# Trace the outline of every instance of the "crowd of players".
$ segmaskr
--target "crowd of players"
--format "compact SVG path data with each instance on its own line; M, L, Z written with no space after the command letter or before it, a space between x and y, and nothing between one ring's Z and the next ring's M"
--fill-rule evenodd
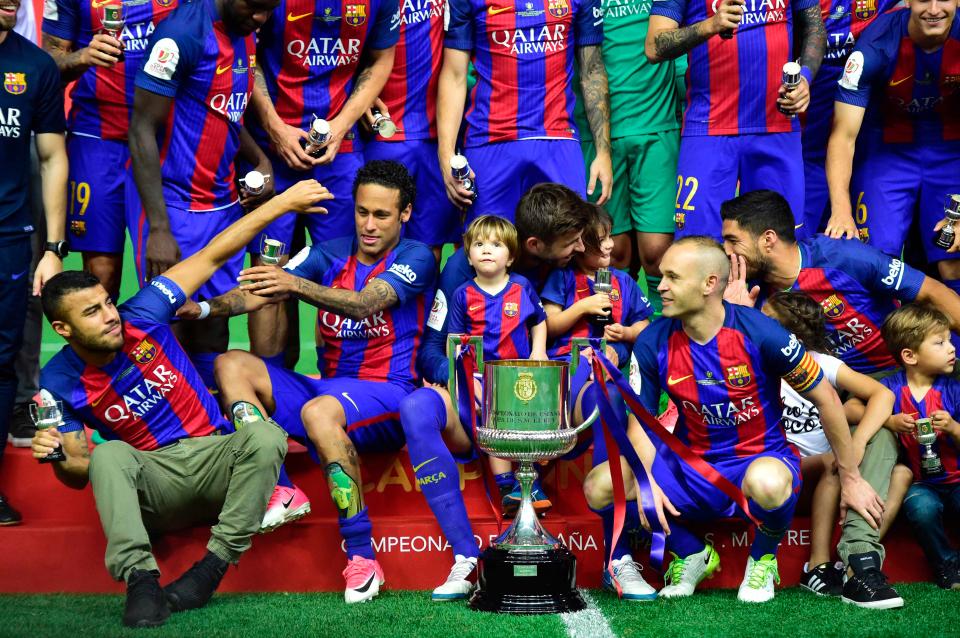
M0 292L6 311L0 319L0 434L31 446L38 459L60 448L67 456L53 470L69 486L92 484L107 542L107 569L129 587L124 623L153 627L175 611L203 606L256 534L309 514L311 502L282 469L288 436L305 444L326 475L347 552L345 601L369 601L384 583L360 486L360 453L407 448L419 485L454 552L454 565L433 600L464 599L474 587L478 551L461 494L456 464L476 457L470 426L449 391L448 334L481 334L484 358L570 359L573 337L603 338L609 374L575 377L576 421L614 393L635 410L658 414L665 394L685 456L676 456L633 415L626 426L638 463L619 462L627 484L626 525L664 533L672 557L660 592L646 583L615 523L614 483L603 438L586 433L572 454L593 453L584 497L604 523L606 585L632 601L688 595L718 567L719 556L686 525L740 514L757 528L738 599L760 603L774 596L777 546L792 520L803 478L814 487L812 552L803 586L870 609L904 605L882 573L883 537L901 503L943 588L960 588L959 558L943 532L943 514L960 511L954 332L960 331L960 240L937 245L960 170L960 33L956 0L841 0L595 1L403 0L45 0L41 48L30 43L32 6L0 0L0 168ZM41 400L63 402L64 425L30 432L14 366L32 293L66 344L40 374ZM211 519L219 512L204 559L162 589L147 534ZM317 306L318 378L293 373L284 359L296 300ZM124 245L130 236L141 291L117 309ZM506 511L517 505L518 489L508 462L488 459ZM941 471L932 473L913 434L924 416L932 421ZM250 351L228 351L227 318L249 313ZM31 144L35 153L45 229L38 232L31 210ZM69 249L81 251L85 271L58 272ZM266 179L263 189L242 189L237 177L255 169ZM596 272L615 266L609 291L594 291ZM279 265L260 255L269 238L282 246ZM17 512L0 496L0 523L19 523ZM839 509L843 532L834 564L830 544ZM90 455L84 425L106 439ZM440 247L463 242L439 272ZM312 142L308 132L319 117L326 136ZM393 120L394 136L375 126L378 117ZM616 365L628 370L629 385L617 385ZM550 498L537 485L536 504L546 510ZM33 262L30 238L46 233ZM781 70L792 59L800 66L795 79ZM467 160L467 181L450 169Z

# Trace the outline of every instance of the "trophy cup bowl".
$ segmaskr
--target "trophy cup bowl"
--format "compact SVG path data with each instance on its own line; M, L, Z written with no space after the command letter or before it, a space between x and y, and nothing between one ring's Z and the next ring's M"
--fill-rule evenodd
M501 360L486 362L483 371L483 395L482 426L476 428L476 443L480 449L491 456L519 463L516 475L521 487L521 504L512 525L496 539L480 557L478 586L469 604L474 610L526 614L560 613L585 609L585 603L576 588L576 558L562 543L543 528L533 508L531 494L535 473L533 463L558 458L573 449L580 432L590 426L597 417L596 411L577 428L570 428L569 363L556 361Z

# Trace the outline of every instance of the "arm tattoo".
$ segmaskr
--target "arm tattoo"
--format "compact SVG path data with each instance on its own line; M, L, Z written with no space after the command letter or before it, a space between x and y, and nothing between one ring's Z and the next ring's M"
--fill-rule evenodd
M657 57L664 60L676 58L687 53L709 39L709 35L704 33L701 27L707 21L703 21L694 25L667 30L655 35L655 48Z
M610 151L610 117L608 80L602 57L601 46L585 46L577 49L578 59L581 75L581 87L584 99L585 110L597 152Z
M78 78L89 68L80 62L80 52L72 50L72 45L70 41L43 33L42 38L42 47L56 62L63 83L66 84Z
M255 86L262 96L271 101L269 92L263 72L262 67L257 66L255 72Z
M822 18L820 6L817 5L804 10L797 16L799 45L800 52L799 63L809 68L814 77L821 65L826 50L827 36Z
M244 292L235 288L235 289L209 300L210 310L210 316L215 317L230 317L242 314L246 311L245 296Z
M361 71L356 80L353 88L351 92L351 96L358 95L369 81L372 75L372 66L368 66Z
M297 296L308 303L349 318L359 321L396 304L399 299L393 288L386 281L376 278L372 279L360 292L324 286L298 276L297 281Z

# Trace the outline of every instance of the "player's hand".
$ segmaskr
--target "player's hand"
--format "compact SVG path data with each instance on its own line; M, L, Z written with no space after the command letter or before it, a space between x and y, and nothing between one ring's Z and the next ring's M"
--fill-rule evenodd
M37 266L33 278L32 293L35 297L40 295L43 287L51 278L63 270L63 265L61 259L51 252L46 251Z
M292 169L302 171L309 170L320 163L318 159L312 157L306 153L301 145L300 139L310 139L307 131L280 122L277 126L268 131L271 147L284 161Z
M316 160L316 165L325 165L333 162L338 152L343 140L352 127L352 123L346 123L338 116L329 121L330 131L327 139L321 146L323 153Z
M824 234L829 237L834 238L859 239L859 231L850 212L838 211L834 210L829 219Z
M626 329L621 323L612 323L614 324L609 324L604 327L604 333L603 338L609 342L617 342L624 341L626 336Z
M899 413L893 415L887 419L885 426L895 434L904 433L911 433L915 431L916 427L916 423L914 417L908 414L903 413Z
M651 491L652 489L654 500L654 504L660 525L666 535L671 533L669 523L666 514L668 513L674 517L680 517L680 513L675 507L670 500L662 491L657 483L650 476ZM641 524L645 530L651 531L651 526L643 510L642 503L639 503L639 512ZM637 493L641 494L638 488Z
M960 431L960 425L952 417L949 412L942 410L935 410L930 414L931 424L934 430L941 431L956 437Z
M263 297L288 296L296 292L298 284L298 278L277 265L261 265L242 270L237 279L241 284L238 289Z
M42 429L38 429L31 440L31 444L32 456L37 459L43 458L54 452L57 448L62 446L63 436L56 427L49 427Z
M604 352L606 356L615 366L619 367L619 358L616 350L610 345L606 345L605 351ZM605 377L609 378L606 371L606 368L604 368Z
M389 119L390 117L390 113L385 103L378 97L377 97L371 107L365 111L361 122L363 126L368 132L373 133L373 126L375 119L373 112L374 110L378 110L381 115Z
M599 205L605 204L610 198L612 192L613 180L613 176L612 161L609 153L598 153L596 157L590 164L587 189L588 195L593 195L597 181L599 180L601 187L601 193L596 203Z
M951 246L947 251L948 253L952 253L960 251L960 233L957 233ZM941 219L934 227L934 232L939 233L940 230L945 226L947 222L945 219Z
M123 50L123 45L121 41L111 36L104 33L97 33L91 40L88 46L80 50L80 62L87 66L95 66L109 69L116 65Z
M760 286L754 286L751 290L747 282L747 268L744 256L734 254L729 256L731 266L727 286L724 292L724 300L730 303L751 307L755 306L760 293Z
M259 164L253 168L260 172L264 177L264 184L260 194L245 194L240 198L240 203L245 211L250 211L255 209L273 197L275 193L275 181L273 177L273 170L271 162L264 156ZM241 189L241 194L246 192Z
M450 169L450 156L440 157L440 169L447 195L449 201L462 211L466 209L473 204L474 200L473 193L462 186L458 180L454 178ZM468 176L475 182L476 176L472 168L471 169Z
M579 307L579 311L584 315L609 316L612 308L612 302L608 293L595 293L589 297L583 298L575 304Z
M866 522L874 529L878 529L882 523L884 508L884 502L876 492L857 472L855 475L841 476L840 525L844 524L848 509L852 509L863 517Z
M170 230L151 229L148 236L146 249L147 265L147 278L151 279L161 274L180 261L181 255L180 249Z
M714 34L719 34L725 31L732 31L739 25L742 20L745 9L746 0L722 0L716 8L716 12L709 20L710 27Z
M545 361L549 359L545 350L532 350L530 355L528 359L534 361Z
M810 88L806 78L802 77L800 83L794 87L789 87L785 84L781 84L778 93L777 105L787 113L798 114L806 111L810 101Z
M317 205L335 198L333 194L325 187L314 179L308 179L296 183L278 196L282 201L287 210L302 213L312 213L327 214L327 209Z

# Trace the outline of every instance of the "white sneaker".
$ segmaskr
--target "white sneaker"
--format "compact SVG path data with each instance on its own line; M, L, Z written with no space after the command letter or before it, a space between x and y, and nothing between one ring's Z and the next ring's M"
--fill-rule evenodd
M738 601L750 603L760 603L767 602L773 599L775 594L774 583L780 582L776 557L772 554L767 554L755 561L752 557L748 557L744 578L739 588L738 595Z
M616 592L616 585L613 581L614 577L621 588L621 596L624 600L647 601L656 599L657 593L655 589L645 581L641 574L641 567L633 560L631 555L627 554L612 563L614 575L612 579L608 570L604 570L602 581L604 590Z
M476 585L470 580L475 574L477 566L477 557L466 557L457 553L455 557L455 562L445 582L432 591L432 601L449 601L467 598L471 593Z
M665 575L666 586L660 590L659 596L665 598L686 597L692 595L697 585L706 578L710 578L719 568L719 556L711 544L707 544L701 552L682 558L675 554Z

